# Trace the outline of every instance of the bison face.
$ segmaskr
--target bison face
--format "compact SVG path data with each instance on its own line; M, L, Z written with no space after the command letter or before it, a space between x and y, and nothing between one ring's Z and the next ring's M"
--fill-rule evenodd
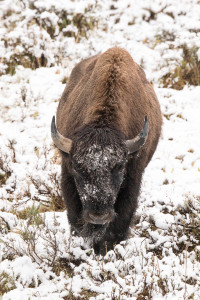
M55 145L64 153L68 155L69 153L72 164L72 172L82 204L83 210L83 217L86 223L97 224L107 224L112 221L115 215L114 209L114 205L124 177L128 155L136 152L145 144L148 134L148 118L146 115L144 125L140 133L130 140L125 140L122 134L116 129L112 128L97 128L87 125L75 134L73 141L64 136L57 131L55 121L55 117L53 117L51 127L51 134Z
M74 177L76 185L83 207L83 217L86 223L101 224L105 224L111 222L115 215L114 205L123 180L126 168L127 158L127 153L126 148L109 145L103 147L102 145L94 144L83 151L81 151L81 145L77 145L75 153L72 148L71 156L72 164L72 173Z

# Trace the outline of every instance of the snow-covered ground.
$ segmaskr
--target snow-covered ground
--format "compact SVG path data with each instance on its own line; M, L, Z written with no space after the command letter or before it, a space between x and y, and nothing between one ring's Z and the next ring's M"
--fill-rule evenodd
M139 1L107 0L73 0L35 0L2 0L0 4L0 148L0 299L6 300L49 299L137 299L200 299L200 119L200 86L189 85L177 76L166 86L165 76L171 80L169 74L174 74L177 67L191 67L196 70L197 84L200 84L200 5L198 0L143 0ZM50 133L50 122L73 66L82 59L105 50L114 45L120 46L128 50L136 62L142 66L148 78L154 85L163 112L163 127L162 136L156 152L144 175L137 217L129 239L118 245L104 257L97 257L81 238L70 237L66 213L62 208L59 186L60 170L59 156L52 144ZM194 50L198 61L186 62L184 57L184 48ZM176 90L169 88L177 84L183 89Z

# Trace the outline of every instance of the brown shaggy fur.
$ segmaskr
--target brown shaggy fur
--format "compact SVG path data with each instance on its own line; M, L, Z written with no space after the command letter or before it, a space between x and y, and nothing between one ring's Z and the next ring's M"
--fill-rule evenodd
M64 136L73 140L76 132L81 130L85 125L97 128L112 128L123 134L126 139L132 139L140 132L143 126L145 116L148 115L149 125L149 132L147 140L144 146L139 150L138 155L130 156L127 168L127 176L116 201L115 208L118 218L122 218L121 224L117 219L119 230L113 242L118 242L125 237L132 217L136 209L142 174L144 170L151 158L157 146L161 131L162 120L160 108L158 101L152 86L147 80L144 72L133 60L127 51L118 47L114 47L102 54L91 57L82 61L74 67L69 80L60 101L57 112L57 127L59 132ZM62 154L62 190L68 212L68 217L71 224L74 225L80 216L81 204L71 172L70 158ZM115 230L116 224L110 224L109 230Z
M75 66L72 72L68 83L61 98L57 112L57 124L59 132L68 138L72 138L75 131L84 125L95 122L102 126L111 124L125 134L126 138L130 139L136 136L140 131L143 125L145 115L148 115L149 123L149 134L148 139L142 151L149 155L144 158L147 164L155 150L157 143L155 142L160 136L162 122L160 108L157 98L152 86L147 80L144 72L133 60L127 51L117 47L115 47L108 50L104 53L84 60Z

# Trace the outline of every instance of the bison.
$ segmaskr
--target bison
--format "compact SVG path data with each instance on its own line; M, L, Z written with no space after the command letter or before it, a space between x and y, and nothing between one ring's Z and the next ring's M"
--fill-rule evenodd
M72 233L90 240L96 254L105 254L107 250L112 249L114 245L127 238L129 226L136 210L143 172L155 152L161 132L162 118L158 100L151 84L147 81L144 71L133 60L127 51L117 47L109 49L105 52L83 60L74 67L58 106L56 120L57 128L55 122L55 116L52 120L51 131L53 142L61 152L62 162L61 187Z

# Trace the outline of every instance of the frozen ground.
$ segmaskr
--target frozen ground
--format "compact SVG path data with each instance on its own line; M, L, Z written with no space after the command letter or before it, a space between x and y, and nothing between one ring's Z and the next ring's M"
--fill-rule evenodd
M94 1L53 1L5 0L0 2L0 109L1 113L0 124L0 299L6 300L51 299L177 299L200 299L200 137L200 85L199 71L200 49L200 5L198 0L144 1L101 0ZM88 248L81 238L71 238L65 212L62 207L59 185L60 168L59 157L52 144L50 136L50 123L72 68L76 62L88 56L101 52L114 45L126 48L138 64L143 67L149 80L153 83L161 105L163 116L163 132L158 148L144 175L136 223L133 228L130 239L118 245L103 258L95 256L92 249ZM181 69L190 67L196 72L196 83L188 84L181 76ZM194 49L196 61L186 61L184 57L185 49ZM177 91L169 87L178 87Z

